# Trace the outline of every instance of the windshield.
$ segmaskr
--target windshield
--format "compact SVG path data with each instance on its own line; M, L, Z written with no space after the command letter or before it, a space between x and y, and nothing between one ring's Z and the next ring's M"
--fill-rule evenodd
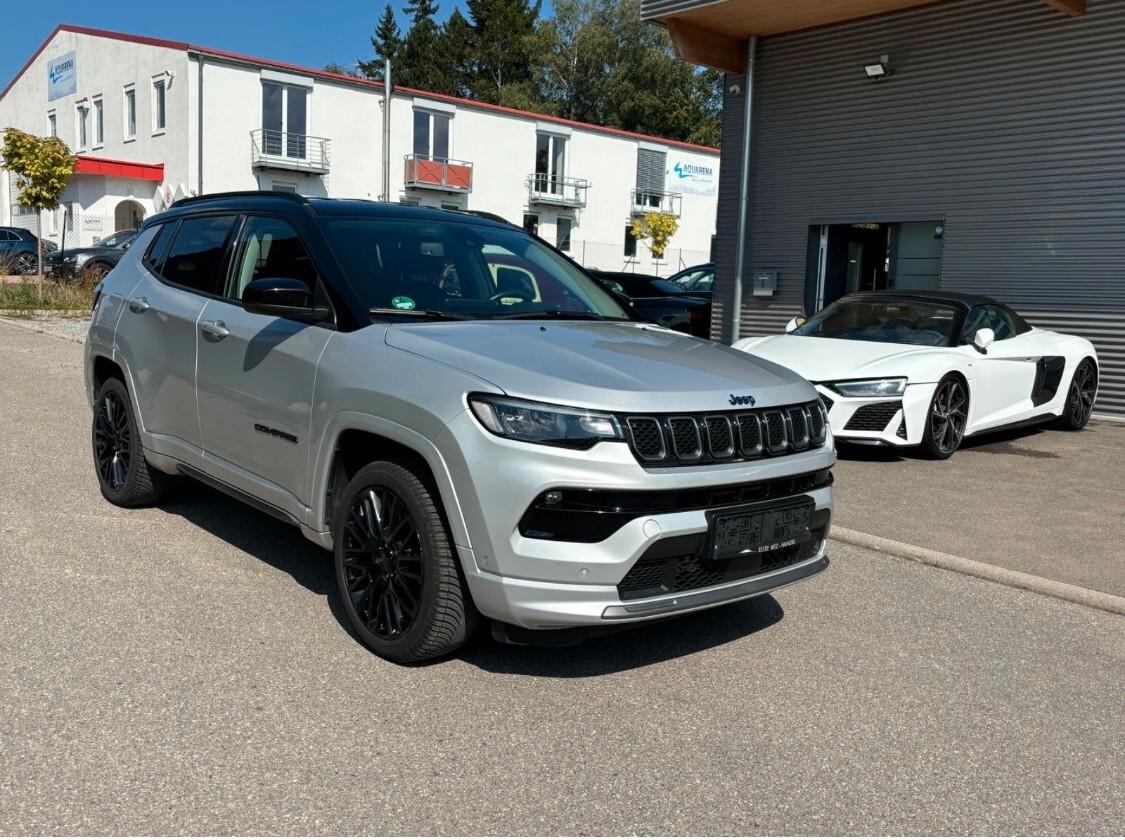
M815 315L794 331L795 335L889 343L935 346L951 346L957 312L954 306L934 302L897 299L849 299L845 297Z
M121 247L131 240L137 232L131 230L129 231L120 231L115 233L96 242L94 247Z
M422 312L477 319L546 316L558 318L628 320L630 316L605 289L562 257L521 230L466 222L360 218L329 218L322 224L354 292L376 317L393 317L395 312Z

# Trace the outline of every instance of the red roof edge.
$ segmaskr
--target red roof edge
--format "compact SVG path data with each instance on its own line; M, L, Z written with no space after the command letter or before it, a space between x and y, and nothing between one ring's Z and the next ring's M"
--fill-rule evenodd
M76 165L75 174L96 175L105 175L151 181L162 183L164 179L164 163L149 164L103 158L79 154L76 158Z
M59 24L0 94L0 100L22 76L48 45L58 32L64 31L121 41L195 52L217 58L248 63L361 86L382 89L382 82L274 60L182 42L67 24ZM653 142L710 154L718 154L719 150L713 147L579 121L427 91L404 87L395 87L395 91L482 110L500 113L633 139Z

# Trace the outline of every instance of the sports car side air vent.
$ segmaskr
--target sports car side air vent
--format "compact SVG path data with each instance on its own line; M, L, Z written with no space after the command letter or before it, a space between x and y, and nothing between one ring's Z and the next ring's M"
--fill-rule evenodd
M819 402L778 408L702 415L671 415L627 416L619 418L627 430L630 446L636 458L645 465L667 467L741 461L798 452L822 445L827 438L827 417Z

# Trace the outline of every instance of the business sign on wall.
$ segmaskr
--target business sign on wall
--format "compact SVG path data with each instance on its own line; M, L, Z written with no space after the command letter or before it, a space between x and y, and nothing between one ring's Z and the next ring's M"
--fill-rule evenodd
M706 196L715 196L717 192L717 184L715 167L710 164L691 161L687 159L675 159L671 161L668 178L668 191Z
M48 67L48 102L64 97L75 95L77 88L76 61L75 52L72 51L49 61Z

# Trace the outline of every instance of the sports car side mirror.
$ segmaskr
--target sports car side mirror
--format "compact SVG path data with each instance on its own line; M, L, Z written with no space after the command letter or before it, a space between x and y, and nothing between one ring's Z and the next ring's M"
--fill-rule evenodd
M975 334L973 338L973 347L982 353L986 353L989 346L991 346L995 340L995 334L993 330L989 328L981 328Z
M797 316L790 320L785 327L785 331L787 334L793 332L805 323L807 319L803 316Z

